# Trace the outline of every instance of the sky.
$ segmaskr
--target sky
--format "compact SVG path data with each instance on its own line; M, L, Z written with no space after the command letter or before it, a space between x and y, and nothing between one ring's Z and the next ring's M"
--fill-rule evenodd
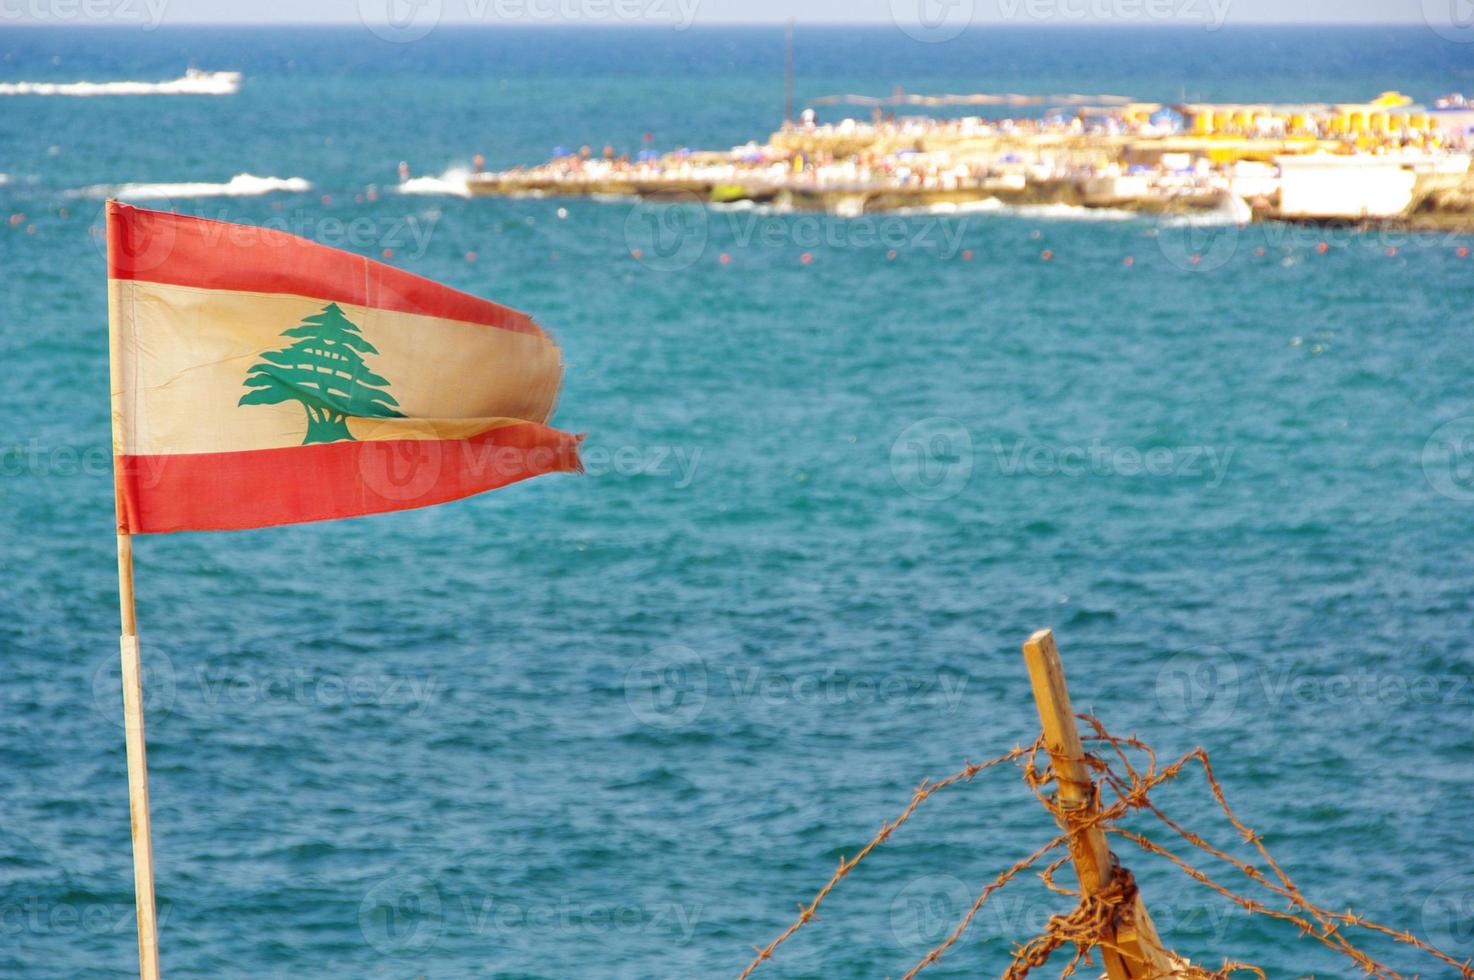
M406 23L432 15L438 23L494 24L668 24L780 23L793 16L800 23L1094 25L1128 24L1343 23L1421 24L1433 19L1474 25L1474 0L0 0L0 24L64 24L82 21L126 20L133 12L157 24L224 23Z

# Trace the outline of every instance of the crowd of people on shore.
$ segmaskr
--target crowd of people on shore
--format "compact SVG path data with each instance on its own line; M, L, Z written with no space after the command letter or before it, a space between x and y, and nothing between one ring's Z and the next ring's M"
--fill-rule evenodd
M559 147L546 163L484 174L478 158L475 181L485 189L525 189L574 193L641 193L653 187L718 190L723 188L813 190L1021 190L1026 183L1111 178L1127 170L1159 174L1174 193L1214 192L1230 185L1237 171L1249 166L1259 180L1275 154L1285 152L1283 127L1265 127L1262 120L1244 118L1242 132L1231 121L1210 136L1194 133L1176 110L1134 103L1100 110L1087 108L1011 118L900 116L875 108L869 122L850 118L821 124L811 108L785 124L764 143L750 142L727 151L695 151L682 147L662 154L654 151L652 134L645 134L643 148L633 155L606 144L598 153L588 144L575 150ZM1424 129L1416 132L1359 132L1324 140L1311 133L1302 146L1348 154L1450 154L1462 150L1461 142ZM1215 141L1221 146L1237 145L1235 153L1213 153ZM1140 156L1155 157L1145 166Z

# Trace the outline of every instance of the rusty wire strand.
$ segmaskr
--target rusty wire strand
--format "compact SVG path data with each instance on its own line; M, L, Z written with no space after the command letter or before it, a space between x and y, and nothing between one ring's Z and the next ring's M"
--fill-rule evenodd
M1106 828L1147 850L1167 858L1190 876L1252 912L1292 922L1321 942L1351 957L1370 975L1401 976L1367 957L1340 934L1337 924L1364 928L1413 947L1461 970L1464 977L1473 975L1468 961L1461 963L1406 930L1399 931L1350 912L1343 913L1321 907L1308 901L1262 843L1262 837L1246 826L1227 802L1226 795L1215 775L1206 752L1198 749L1184 757L1184 761L1196 761L1201 765L1210 790L1228 819L1241 836L1255 848L1280 881L1276 883L1256 867L1225 852L1176 821L1148 799L1142 807L1193 846L1227 863L1254 882L1286 899L1292 908L1301 908L1322 925L1319 931L1304 917L1270 908L1252 899L1237 895L1162 846L1138 834L1116 827ZM1085 720L1104 733L1097 720L1086 716ZM1104 736L1127 745L1133 740Z
M982 772L1023 756L1028 750L1019 746L1008 752L982 763L965 765L963 769L940 781L932 783L925 780L914 790L909 804L895 819L882 825L881 830L852 858L847 861L842 858L836 871L808 905L799 904L799 915L784 931L765 947L754 947L757 954L739 976L738 980L746 980L764 960L770 959L776 948L816 915L818 907L837 884L862 860L887 840L893 832L908 820L918 807L933 794L960 782L970 781Z
M945 952L964 934L974 918L991 895L1000 889L1020 873L1035 863L1046 854L1065 843L1067 839L1066 835L1059 835L1048 842L998 875L980 894L952 932L903 976L902 980L911 980L922 970L938 961Z
M1197 762L1202 766L1212 793L1229 820L1245 841L1253 845L1281 881L1277 884L1246 863L1237 861L1198 838L1198 846L1233 863L1255 882L1285 898L1291 906L1303 909L1321 925L1319 931L1307 925L1303 931L1355 961L1369 975L1390 978L1397 976L1358 949L1342 936L1325 912L1305 899L1293 882L1267 851L1258 835L1242 823L1228 804L1223 789L1213 773L1206 751L1199 747L1187 753L1158 773L1156 753L1137 738L1112 736L1094 716L1080 715L1096 732L1090 739L1108 743L1123 763L1129 788L1107 762L1090 756L1092 767L1103 774L1102 783L1111 787L1120 801L1126 802L1132 810L1145 810L1165 820L1165 814L1151 802L1147 795L1150 788L1177 777L1190 762ZM1126 752L1127 747L1145 752L1149 760L1146 776L1141 775L1132 765ZM1177 831L1178 825L1168 821L1170 827Z
M1412 947L1456 968L1463 980L1474 980L1470 961L1460 962L1406 930L1399 931L1351 912L1337 912L1311 903L1269 852L1261 836L1249 828L1233 810L1204 750L1198 747L1162 767L1154 750L1135 736L1115 737L1092 714L1079 716L1095 732L1084 740L1106 744L1120 763L1120 771L1105 759L1088 752L1079 761L1101 777L1094 785L1096 812L1085 817L1058 804L1044 789L1060 779L1051 764L1040 765L1040 753L1045 751L1042 738L981 764L970 764L946 779L917 786L907 807L850 860L845 860L809 904L799 906L799 916L749 963L738 979L745 980L785 941L812 919L829 892L936 792L1004 763L1021 759L1025 783L1065 831L1000 873L982 891L951 932L902 977L908 980L935 963L963 936L988 898L1051 852L1095 828L1113 834L1169 861L1187 876L1250 912L1294 924L1304 935L1353 960L1364 973L1387 980L1401 980L1402 975L1356 947L1342 932L1342 925L1366 929ZM1038 874L1049 890L1076 899L1072 912L1050 916L1043 933L1016 947L1003 980L1021 980L1068 944L1075 951L1059 976L1069 977L1098 949L1128 955L1113 942L1116 930L1137 900L1137 889L1130 871L1118 865L1108 886L1089 895L1055 883L1053 874L1069 860L1068 853L1050 862ZM1193 762L1200 766L1212 795L1237 833L1254 848L1273 876L1215 846L1168 816L1149 797L1151 791L1178 778ZM1114 825L1131 812L1148 812L1194 847L1221 860L1288 903L1288 912L1233 891L1167 848L1141 834ZM1231 980L1232 974L1246 972L1265 980L1264 970L1252 964L1228 960L1212 971L1172 955L1171 966L1151 980ZM1099 790L1108 787L1116 797L1109 803L1100 798ZM1144 768L1130 758L1133 751L1145 756Z
M1461 970L1464 977L1474 976L1468 961L1461 963L1405 930L1399 931L1349 912L1343 913L1317 906L1308 901L1263 844L1262 837L1245 825L1228 803L1224 789L1214 773L1207 752L1198 748L1173 764L1180 767L1191 761L1199 762L1212 794L1227 818L1244 840L1252 845L1281 882L1277 884L1252 865L1228 854L1174 820L1148 799L1142 807L1195 847L1229 864L1256 883L1286 899L1292 908L1302 908L1322 925L1318 935L1300 918L1271 909L1250 899L1251 911L1294 922L1320 941L1348 955L1371 975L1388 968L1367 958L1339 933L1336 922L1377 932L1418 949ZM1124 746L1141 749L1156 759L1150 748L1137 739L1111 736L1096 717L1082 714L1083 719L1096 730L1096 739L1110 742L1119 755L1125 759ZM1115 827L1108 827L1109 832L1117 833L1142 847L1145 839ZM1210 881L1192 874L1186 862L1177 862L1180 868L1205 885L1213 886ZM1243 905L1241 897L1224 890L1224 895ZM1170 859L1176 858L1158 845L1157 852ZM1107 780L1116 778L1116 773L1107 771ZM1118 783L1112 787L1120 792ZM1390 970L1389 976L1399 976Z

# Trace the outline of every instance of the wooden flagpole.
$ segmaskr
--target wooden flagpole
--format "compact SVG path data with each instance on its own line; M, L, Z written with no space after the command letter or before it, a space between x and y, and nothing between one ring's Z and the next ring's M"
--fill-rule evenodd
M121 628L120 633L121 673L135 887L135 899L141 980L160 980L150 808L148 793L142 669L136 623L131 533L125 520L119 454L123 448L124 407L119 403L123 368L118 332L119 314L116 290L109 284L109 335L117 542L117 553ZM114 236L114 201L108 200L105 207L110 269L114 249L120 246Z
M141 980L156 980L160 977L151 829L144 720L142 672L135 618L131 535L119 529L117 540L121 626L121 653L123 702L134 866L135 894Z

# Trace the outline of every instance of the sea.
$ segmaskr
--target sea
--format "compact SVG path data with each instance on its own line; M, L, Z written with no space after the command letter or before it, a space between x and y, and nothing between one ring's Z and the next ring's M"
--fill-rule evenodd
M163 970L174 977L733 977L927 781L1031 742L1039 729L1020 646L1035 629L1054 629L1076 708L1155 747L1164 764L1203 746L1231 805L1313 903L1363 914L1466 960L1474 942L1474 238L996 206L850 218L686 203L465 197L466 170L540 163L556 149L727 149L770 134L784 114L784 27L436 26L418 38L364 27L0 27L0 84L104 82L92 95L0 94L0 624L0 977L127 978L138 967L118 657L102 209L105 198L297 233L531 312L563 345L567 377L554 425L584 434L585 474L550 476L435 508L306 526L140 538L135 550ZM1362 101L1395 89L1420 102L1474 87L1474 49L1450 29L1223 26L977 26L940 41L914 27L796 25L795 107L830 94L1118 94L1142 100ZM1015 763L937 793L842 882L757 977L900 977L952 931L987 883L1056 833ZM1193 881L1170 862L1113 836L1166 943L1204 965L1256 962L1272 977L1360 977L1352 960ZM993 975L1071 899L1047 888L1033 867L991 898L927 977ZM1151 795L1165 813L1229 853L1262 866L1191 767ZM1233 891L1282 911L1286 904L1146 813L1125 821ZM110 83L176 80L189 67L242 72L238 95L116 94ZM1373 932L1350 936L1404 976L1456 977L1455 968Z

